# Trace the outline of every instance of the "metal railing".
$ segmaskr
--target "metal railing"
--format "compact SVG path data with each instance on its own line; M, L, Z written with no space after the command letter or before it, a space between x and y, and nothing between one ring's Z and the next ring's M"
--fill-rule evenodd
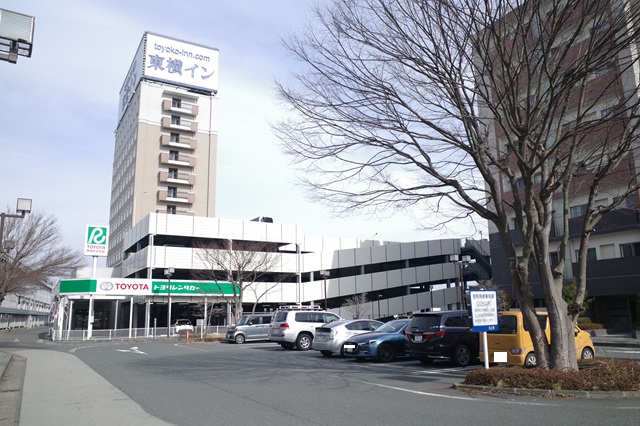
M167 338L167 327L152 328L112 329L96 329L92 330L91 338L88 335L88 330L68 330L50 329L50 338L54 341L70 341L103 340L150 339ZM227 326L208 326L205 331L200 327L195 327L193 332L190 332L190 336L199 337L202 335L226 335ZM173 327L170 329L171 337L178 337L180 333L176 333Z

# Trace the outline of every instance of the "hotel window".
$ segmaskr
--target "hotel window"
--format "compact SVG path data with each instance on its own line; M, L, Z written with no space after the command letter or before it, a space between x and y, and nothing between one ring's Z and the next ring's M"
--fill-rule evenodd
M179 161L179 152L175 150L170 150L169 153L169 160L174 161Z
M588 248L587 251L587 262L597 261L597 257L596 250L595 248ZM579 250L577 250L575 252L576 260L577 262L579 255Z
M176 198L177 196L177 188L175 187L168 187L167 192L167 197L170 198Z
M177 133L171 133L170 136L170 142L175 143L179 143L180 141L180 135Z
M180 116L171 115L171 124L174 125L180 125Z
M587 208L587 204L583 204L583 205L574 206L570 208L570 217L573 218L582 217L586 214Z
M173 168L169 168L168 173L168 178L173 179L178 179L178 169Z
M640 242L638 242L634 243L620 244L620 249L621 257L628 257L639 256L640 254Z
M172 101L172 107L175 108L181 108L181 99L179 98L173 98Z
M168 205L166 211L167 214L171 214L175 215L176 213L176 206L170 205Z

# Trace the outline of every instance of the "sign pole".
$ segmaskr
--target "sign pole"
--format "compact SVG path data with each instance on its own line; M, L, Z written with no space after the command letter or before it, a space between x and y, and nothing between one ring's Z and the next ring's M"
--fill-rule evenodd
M482 334L483 344L483 348L485 348L484 353L484 365L485 369L489 369L489 357L488 344L487 333L485 330Z

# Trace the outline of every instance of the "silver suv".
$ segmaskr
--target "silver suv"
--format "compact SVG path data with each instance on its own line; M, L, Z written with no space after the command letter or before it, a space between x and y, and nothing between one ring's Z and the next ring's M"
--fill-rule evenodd
M338 315L322 310L320 306L314 305L295 305L282 307L276 312L269 328L269 340L278 343L285 349L289 350L295 347L302 351L310 349L315 335L315 329L325 324L341 319Z
M243 314L237 324L229 327L226 335L227 341L241 344L246 341L267 340L268 338L268 332L274 312L267 312L265 313L261 313Z

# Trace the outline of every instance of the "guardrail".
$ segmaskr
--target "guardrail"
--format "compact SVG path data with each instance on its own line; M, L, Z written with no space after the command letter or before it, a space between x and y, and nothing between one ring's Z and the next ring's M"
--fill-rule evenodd
M62 330L51 328L49 337L54 341L74 341L97 340L115 340L138 339L146 339L167 338L167 327L155 327L157 328L105 329L93 329L90 338L88 335L88 330ZM190 333L191 336L210 335L226 335L227 326L209 326L205 331L200 327L195 327L193 332ZM179 335L172 326L171 331L171 337Z

